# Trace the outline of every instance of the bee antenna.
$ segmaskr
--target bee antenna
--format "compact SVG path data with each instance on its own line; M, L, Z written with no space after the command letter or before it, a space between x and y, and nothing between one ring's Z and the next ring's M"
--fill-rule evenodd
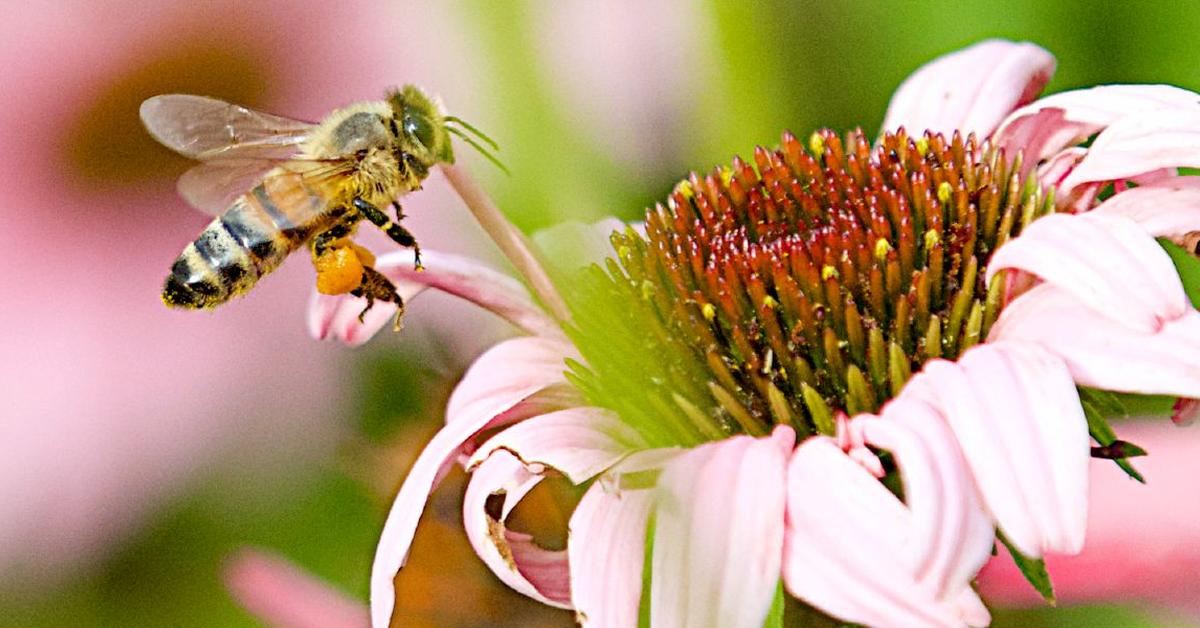
M468 135L461 130L450 126L446 126L447 130L457 136L477 150L481 154L507 175L511 175L509 169L496 157L485 148Z
M499 151L500 149L497 143L477 128L465 121L455 116L445 116L443 120L460 125L486 143L495 151Z

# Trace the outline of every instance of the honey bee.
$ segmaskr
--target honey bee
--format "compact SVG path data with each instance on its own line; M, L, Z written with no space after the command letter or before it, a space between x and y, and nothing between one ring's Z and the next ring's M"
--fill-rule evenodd
M468 133L497 149L491 139L457 117L444 115L439 104L413 85L388 93L385 100L355 104L333 112L319 123L304 122L255 111L208 97L175 94L152 97L141 104L140 117L151 135L170 149L202 162L183 174L178 183L179 193L189 204L217 216L174 262L160 297L167 306L189 309L210 309L248 291L293 252L307 245L317 272L317 291L326 294L350 294L367 299L366 313L377 300L397 305L397 329L405 306L392 281L373 268L374 255L351 240L358 224L365 219L380 229L399 245L414 248L416 267L420 269L420 249L414 236L400 224L404 216L396 198L419 188L435 164L455 162L449 136L453 133L499 165L495 158ZM390 204L395 209L395 221L380 208Z

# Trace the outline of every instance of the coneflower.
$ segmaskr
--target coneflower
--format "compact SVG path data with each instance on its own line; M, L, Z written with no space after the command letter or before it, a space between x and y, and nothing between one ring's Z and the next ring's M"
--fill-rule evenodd
M1188 420L1200 395L1200 320L1180 276L1198 270L1188 250L1200 228L1200 188L1177 168L1200 166L1200 96L1168 86L1106 86L1033 100L1053 71L1054 57L1034 45L988 41L932 62L900 86L879 137L818 131L802 139L786 133L778 147L685 180L637 226L599 228L610 243L590 267L545 271L484 197L454 168L447 174L549 308L547 315L514 283L463 259L423 254L427 273L413 273L408 252L380 258L378 267L395 278L449 290L500 313L530 334L498 344L472 365L447 405L447 424L425 449L400 491L381 539L372 580L372 619L386 626L393 607L392 579L404 561L425 501L447 465L461 459L472 476L464 501L464 526L477 552L504 582L537 600L574 610L590 626L759 626L780 620L785 592L839 620L876 625L984 625L990 616L970 584L1000 538L1040 592L1051 594L1040 559L1045 552L1076 553L1085 541L1088 457L1112 458L1136 476L1127 458L1145 453L1115 435L1104 419L1138 393L1175 400L1175 419ZM516 503L551 471L588 486L571 519L567 549L552 553L504 524ZM310 314L315 334L359 343L383 325L387 312L358 325L359 304L318 297Z

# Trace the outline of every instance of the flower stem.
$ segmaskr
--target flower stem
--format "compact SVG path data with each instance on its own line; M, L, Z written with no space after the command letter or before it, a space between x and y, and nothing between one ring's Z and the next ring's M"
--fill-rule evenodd
M538 259L532 244L521 231L508 221L479 185L458 165L442 164L441 168L453 188L463 200L481 226L509 261L525 279L547 309L560 321L569 320L570 314L565 302L556 290L545 269Z

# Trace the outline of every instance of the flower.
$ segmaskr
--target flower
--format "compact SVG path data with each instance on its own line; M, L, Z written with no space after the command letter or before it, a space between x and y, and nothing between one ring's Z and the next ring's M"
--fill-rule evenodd
M433 268L423 281L404 253L380 258L380 269L395 277L441 286L497 310L529 334L498 344L474 362L447 405L447 424L425 448L399 492L382 535L372 576L372 621L385 626L392 612L394 574L402 567L426 498L448 466L459 460L472 475L464 501L464 527L479 556L509 586L544 603L573 609L582 623L595 626L662 625L760 626L781 605L780 586L805 603L841 620L865 624L984 625L990 616L970 584L1000 537L1036 584L1042 555L1079 553L1087 524L1088 461L1094 450L1134 472L1125 457L1141 452L1113 435L1100 406L1122 393L1170 395L1182 421L1200 396L1200 316L1190 302L1176 265L1193 263L1183 248L1197 227L1195 186L1177 168L1197 166L1200 95L1165 86L1105 86L1033 100L1055 69L1052 55L1033 45L989 40L923 66L897 90L878 141L820 130L803 143L786 133L779 148L681 182L665 204L648 211L644 228L616 231L604 265L557 277L565 301L535 272L530 283L555 315L544 314L510 282L467 282L472 271ZM552 472L588 488L571 516L566 550L548 551L505 523L521 498ZM360 328L344 314L362 305L347 299L317 303L314 328L342 320L341 338L362 339L383 324L377 319ZM561 231L545 240L568 252L596 248Z
M231 593L255 616L272 625L294 628L349 628L367 625L367 612L360 604L283 559L259 550L243 549L229 559L223 579Z

